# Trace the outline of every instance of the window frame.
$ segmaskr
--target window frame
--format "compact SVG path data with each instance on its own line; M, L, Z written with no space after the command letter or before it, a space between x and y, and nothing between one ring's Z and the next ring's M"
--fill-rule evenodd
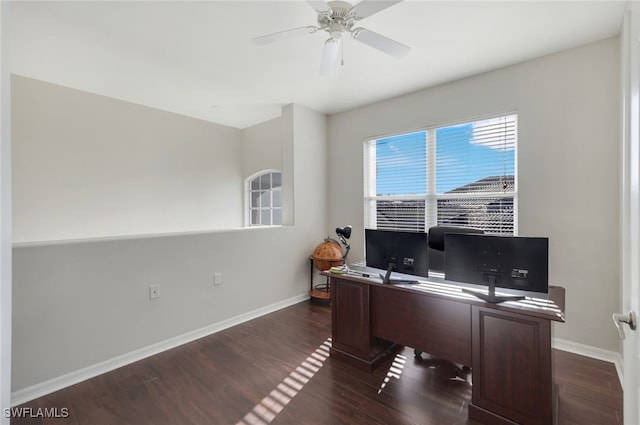
M282 203L282 171L277 169L265 169L255 173L246 178L244 184L245 202L245 206L244 210L245 214L244 223L245 227L275 227L282 226L282 212L283 208ZM252 189L252 184L256 179L260 179L266 175L270 175L270 188L268 189L271 199L271 205L268 207L262 207L254 208L252 205L252 193L257 192L263 192L264 190L260 189L256 190ZM252 224L252 213L253 209L259 211L260 222L262 219L262 211L270 211L270 224L265 224L261 223L257 224ZM279 189L274 189L272 186L273 179L272 175L276 173L280 175L280 185ZM280 206L273 206L273 191L280 191ZM274 210L280 210L280 224L273 224Z
M427 232L430 227L438 225L438 212L437 207L438 201L454 199L481 199L492 198L513 199L513 236L518 236L518 197L519 193L518 162L518 151L519 139L518 135L519 117L517 111L488 115L441 124L405 131L365 138L363 142L363 167L364 217L365 227L377 229L377 217L375 209L375 201L380 200L390 201L401 200L409 200L424 201L424 231ZM484 192L462 193L448 193L438 194L436 187L437 140L435 136L438 129L467 124L510 116L515 116L515 133L513 169L514 184L512 192ZM374 193L370 183L375 184L375 173L376 155L375 150L369 148L368 144L384 139L423 132L426 134L426 195L378 195ZM450 226L455 226L455 224L442 224ZM374 168L368 165L374 163ZM507 235L507 233L495 233Z

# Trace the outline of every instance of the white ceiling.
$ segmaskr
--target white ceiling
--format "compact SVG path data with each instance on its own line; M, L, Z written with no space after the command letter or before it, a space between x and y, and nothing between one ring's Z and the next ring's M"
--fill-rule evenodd
M131 102L239 128L244 128L280 115L281 106L294 102L329 115L384 99L618 35L626 4L621 1L426 1L406 0L361 21L357 24L412 47L408 57L396 59L350 38L344 40L344 65L331 77L321 77L318 73L322 49L327 33L318 32L264 46L253 45L250 38L282 30L316 24L316 13L306 1L159 1L103 2L13 1L11 9L11 65L13 73Z

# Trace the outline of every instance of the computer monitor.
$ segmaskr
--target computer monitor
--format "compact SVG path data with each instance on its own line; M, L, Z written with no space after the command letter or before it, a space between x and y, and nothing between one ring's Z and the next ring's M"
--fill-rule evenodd
M385 230L365 229L366 263L368 267L386 270L386 274L382 278L384 283L415 283L415 280L399 279L391 279L391 273L395 272L424 277L428 277L428 255L427 234L423 232L412 232Z
M467 290L462 290L490 302L495 303L524 298L524 296L495 296L495 287L535 293L548 293L548 238L538 237L496 236L492 235L458 234L445 234L445 279L454 281L488 286L488 294Z

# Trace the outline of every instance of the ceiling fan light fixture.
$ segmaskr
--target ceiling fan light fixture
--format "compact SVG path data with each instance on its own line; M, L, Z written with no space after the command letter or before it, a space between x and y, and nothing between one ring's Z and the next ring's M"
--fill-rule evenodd
M338 56L340 48L341 42L341 38L336 38L330 37L325 43L322 56L320 68L320 75L324 76L328 76L334 73L338 60Z

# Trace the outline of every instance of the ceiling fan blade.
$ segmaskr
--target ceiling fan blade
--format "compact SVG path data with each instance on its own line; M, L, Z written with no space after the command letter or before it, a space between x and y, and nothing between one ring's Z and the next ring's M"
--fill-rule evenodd
M353 14L355 15L357 20L365 18L396 4L404 0L363 0L355 5L352 10Z
M338 61L338 57L341 44L341 38L332 38L328 39L325 43L322 56L320 68L320 75L324 76L328 76L334 73L336 69Z
M407 56L410 50L410 47L377 33L363 28L358 28L352 31L352 37L357 40L381 51L397 58L401 58Z
M307 3L318 12L328 12L330 9L329 5L324 1L322 0L307 0Z
M304 26L306 27L301 27L283 31L273 33L253 38L252 41L257 44L262 45L286 39L306 34L310 34L316 32L318 29L318 27L312 26Z

